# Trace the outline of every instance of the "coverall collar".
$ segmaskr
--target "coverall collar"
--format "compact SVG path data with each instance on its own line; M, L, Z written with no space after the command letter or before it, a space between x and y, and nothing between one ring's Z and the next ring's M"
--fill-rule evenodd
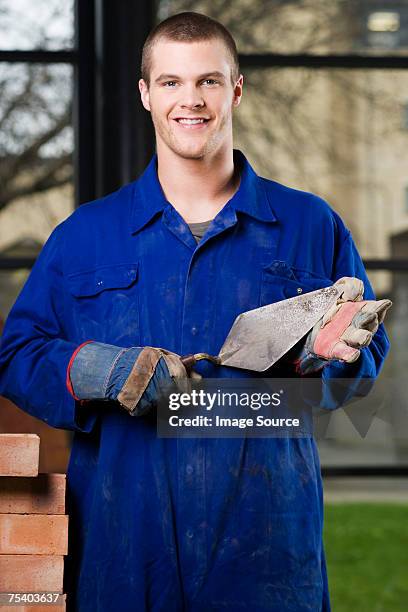
M258 176L242 152L237 149L233 150L234 163L239 165L241 169L241 181L237 191L220 212L232 209L244 213L262 221L273 222L277 219L272 209L265 189L262 183L262 179ZM170 213L176 212L174 208L167 200L158 179L157 170L157 154L155 153L142 175L135 183L135 192L131 214L131 230L133 234L141 229L156 215L166 209Z

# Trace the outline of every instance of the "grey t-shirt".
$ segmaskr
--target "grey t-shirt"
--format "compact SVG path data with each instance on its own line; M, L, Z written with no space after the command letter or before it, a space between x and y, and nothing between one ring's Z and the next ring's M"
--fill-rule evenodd
M191 231L193 235L197 242L197 244L206 232L210 225L212 221L213 220L207 220L209 221L188 224Z

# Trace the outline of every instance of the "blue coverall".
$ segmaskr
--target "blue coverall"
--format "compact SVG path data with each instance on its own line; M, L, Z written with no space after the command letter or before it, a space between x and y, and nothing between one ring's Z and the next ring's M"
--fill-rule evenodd
M216 355L238 313L329 285L342 276L356 276L365 282L365 299L375 299L350 233L339 216L322 198L258 176L240 151L234 149L234 162L241 168L240 188L221 210L198 246L185 221L165 198L157 177L157 156L153 158L141 177L114 193L78 208L51 233L7 319L0 349L0 393L26 411L53 426L75 431L68 472L68 510L70 517L70 536L65 588L70 593L69 608L83 612L144 612L195 612L247 610L251 612L328 612L330 608L322 537L323 507L319 458L314 438L165 439L157 437L155 416L132 417L114 402L79 403L69 394L66 384L67 367L76 346L89 339L125 347L159 346L183 355L202 351ZM382 324L368 347L362 349L360 358L353 365L334 361L323 370L322 377L376 378L390 345ZM258 373L216 366L203 360L195 368L205 377L256 377Z

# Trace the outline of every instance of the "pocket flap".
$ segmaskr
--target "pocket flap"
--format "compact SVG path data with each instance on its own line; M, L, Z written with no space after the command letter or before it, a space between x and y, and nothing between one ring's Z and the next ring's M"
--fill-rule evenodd
M77 297L83 297L96 295L108 289L125 288L130 286L136 281L138 274L138 262L134 263L127 263L111 265L72 274L67 277L68 286L71 294Z

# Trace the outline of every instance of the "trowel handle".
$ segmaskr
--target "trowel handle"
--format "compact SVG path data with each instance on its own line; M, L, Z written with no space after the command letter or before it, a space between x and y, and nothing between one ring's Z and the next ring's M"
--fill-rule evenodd
M220 359L206 353L198 353L194 354L189 354L181 357L181 361L186 368L188 374L190 374L192 368L196 365L197 361L204 359L208 360L218 365L220 364Z
M189 374L196 363L196 359L193 353L185 356L181 357L181 360L186 369L188 374Z

